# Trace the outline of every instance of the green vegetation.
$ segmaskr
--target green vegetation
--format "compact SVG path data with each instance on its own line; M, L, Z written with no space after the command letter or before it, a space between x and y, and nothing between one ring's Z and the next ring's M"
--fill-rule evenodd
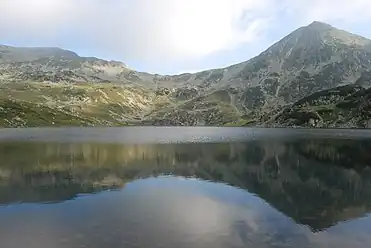
M244 119L240 119L240 120L229 122L224 124L223 126L230 127L239 127L248 126L256 123L256 121L254 120Z
M7 127L27 127L50 126L85 126L94 125L94 121L89 119L76 116L44 106L40 104L35 104L24 102L19 102L12 100L0 100L0 126Z
M370 114L371 106L367 97L367 88L371 86L371 40L342 31L323 23L316 22L304 27L300 28L282 39L257 56L247 61L224 68L171 76L138 72L129 68L121 62L82 57L73 52L57 48L19 48L7 46L0 46L0 102L2 108L0 126L6 126L91 125L110 126L133 125L182 125L245 126L252 125L322 127L371 127ZM353 84L349 86L340 85Z
M371 116L370 112L368 110L371 106L371 101L369 101L371 91L356 85L348 85L318 92L317 92L298 101L290 106L286 107L271 123L273 123L284 126L324 127L368 127Z
M61 126L98 126L102 125L117 126L125 125L139 117L137 114L145 111L150 108L150 95L140 89L135 88L118 86L113 84L98 84L88 83L84 84L44 83L16 82L18 83L11 83L1 84L0 103L0 126L7 127Z

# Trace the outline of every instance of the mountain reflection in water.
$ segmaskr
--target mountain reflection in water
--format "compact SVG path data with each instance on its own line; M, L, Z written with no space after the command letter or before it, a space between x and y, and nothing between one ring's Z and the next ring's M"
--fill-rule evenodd
M255 247L325 247L335 245L339 247L371 247L371 240L366 233L371 227L371 217L366 216L371 210L371 142L367 140L313 139L309 140L301 139L288 141L253 141L242 143L130 145L89 143L77 144L21 142L15 143L0 143L0 232L1 248L25 245L29 247L75 247L79 246L94 247L242 247L249 244ZM29 234L22 238L13 236L21 231Z

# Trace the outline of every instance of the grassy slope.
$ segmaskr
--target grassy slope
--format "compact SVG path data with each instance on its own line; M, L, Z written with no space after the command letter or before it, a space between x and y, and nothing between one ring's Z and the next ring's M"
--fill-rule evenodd
M181 100L170 98L171 102L163 108L158 109L151 114L151 117L155 125L201 125L216 126L224 124L240 118L241 114L232 101L230 93L226 90L217 90L204 95L194 97L188 100Z
M137 87L121 85L98 83L71 84L63 83L12 82L4 83L0 84L0 127L70 126L119 126L140 124L157 125L176 125L249 126L259 124L265 124L275 126L334 127L365 127L370 117L368 109L371 105L369 100L370 91L356 85L344 86L318 92L306 97L283 109L274 109L270 112L255 111L244 116L236 106L236 96L227 90L219 90L187 99L179 99L171 94L157 95L153 92Z
M53 126L51 125L60 126L80 126L93 125L94 121L90 119L76 116L60 111L51 108L47 106L39 105L26 102L0 99L0 126L7 127L25 127L48 126Z
M0 126L7 127L40 126L71 126L104 125L113 126L122 125L126 125L131 121L141 118L141 114L151 108L151 95L147 92L138 88L133 88L109 84L66 84L60 83L56 84L46 83L24 82L17 82L15 83L4 83L0 84Z

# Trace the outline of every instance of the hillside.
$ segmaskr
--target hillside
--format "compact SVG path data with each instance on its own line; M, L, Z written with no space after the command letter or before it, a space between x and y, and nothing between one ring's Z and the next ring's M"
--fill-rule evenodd
M205 71L197 73L169 76L137 72L121 62L82 57L73 52L57 48L21 48L0 45L0 107L8 110L1 113L3 120L0 125L4 126L71 125L234 125L278 125L289 126L297 124L286 121L286 117L271 119L285 108L295 107L290 105L317 92L346 85L357 85L365 89L371 86L371 40L335 28L325 23L314 22L309 25L298 29L282 39L257 56L245 62L225 68ZM365 127L365 122L352 120L353 116L360 114L360 109L352 108L353 114L339 126L330 121L323 122L317 127L340 126ZM58 115L52 120L47 118L49 112L55 110ZM37 116L26 114L29 112L38 112ZM46 108L40 109L40 104ZM70 122L63 121L70 118Z
M352 127L350 128L364 127L371 128L371 88L366 89L357 85L347 85L317 92L309 96L303 98L291 105L285 108L278 114L265 123L282 126L320 127Z

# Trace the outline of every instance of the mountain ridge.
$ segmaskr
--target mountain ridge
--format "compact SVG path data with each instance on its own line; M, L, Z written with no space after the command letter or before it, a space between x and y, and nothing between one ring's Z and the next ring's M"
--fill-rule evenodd
M56 47L29 46L21 47L23 46L18 46L4 45L0 44L0 49L3 48L32 49L53 50L66 53L73 54L73 56L82 58L83 59L94 59L103 60L107 62L111 62L124 65L125 67L130 68L134 71L141 73L151 74L155 76L165 77L170 76L181 76L191 74L196 74L209 71L221 69L227 69L231 67L246 63L265 52L266 50L246 60L237 63L231 64L227 66L196 71L191 73L188 72L171 74L151 73L144 71L139 71L127 65L124 61L118 60L101 59L97 57L93 56L81 56L77 53L71 50L66 48ZM297 31L301 31L303 29L307 29L326 30L336 29L337 31L344 32L358 38L358 39L365 40L371 45L371 40L363 36L355 34L350 33L344 30L336 28L333 26L324 22L318 21L314 21L309 24L305 26L300 27L292 32L288 35L281 39L273 43L270 47L272 47L277 43L278 43Z
M163 75L138 72L129 68L123 63L116 61L108 61L92 57L80 57L74 52L57 48L17 48L6 46L0 46L0 81L11 99L19 101L29 101L29 95L37 99L36 103L42 103L48 97L48 104L61 105L67 110L66 114L70 114L74 111L85 116L87 110L79 110L79 106L84 105L90 112L93 105L99 105L101 109L112 103L116 106L108 115L121 116L113 119L118 123L169 125L222 125L230 123L255 123L266 114L276 112L316 92L355 83L367 89L371 84L367 78L371 70L371 40L335 28L328 24L320 22L314 22L308 25L295 30L258 55L246 61L223 68L202 71L195 73L185 73L177 75ZM46 91L47 87L58 88L57 92L69 92L68 87L73 88L79 93L67 94L62 97ZM18 87L30 87L36 83L39 88L32 93L20 95L19 91L13 92ZM118 102L113 95L109 91L120 94ZM139 88L141 96L134 92ZM72 100L76 106L69 106Z

